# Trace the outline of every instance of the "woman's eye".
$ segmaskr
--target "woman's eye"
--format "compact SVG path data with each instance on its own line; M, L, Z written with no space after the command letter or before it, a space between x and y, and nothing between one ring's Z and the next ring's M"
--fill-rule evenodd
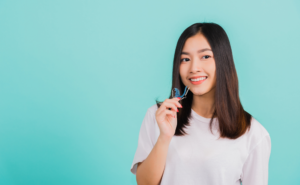
M205 57L205 59L209 58L210 56L208 55L202 56ZM206 57L207 57L207 58Z
M184 58L180 60L183 61L186 59L189 60L188 58Z

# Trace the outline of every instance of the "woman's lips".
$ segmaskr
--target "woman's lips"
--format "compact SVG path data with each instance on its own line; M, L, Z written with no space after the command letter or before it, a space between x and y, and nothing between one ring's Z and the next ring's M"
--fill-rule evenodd
M206 79L197 81L192 81L190 80L193 85L197 85L203 83L207 78Z

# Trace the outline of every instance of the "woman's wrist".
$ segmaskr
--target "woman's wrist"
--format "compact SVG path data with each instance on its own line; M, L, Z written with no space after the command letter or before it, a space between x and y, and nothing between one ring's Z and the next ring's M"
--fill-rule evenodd
M168 145L169 145L169 144L171 141L172 137L165 136L161 135L159 135L158 140L162 143Z

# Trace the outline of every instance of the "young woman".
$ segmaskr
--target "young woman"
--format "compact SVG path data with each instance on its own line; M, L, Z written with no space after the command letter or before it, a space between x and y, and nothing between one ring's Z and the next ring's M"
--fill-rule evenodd
M186 86L190 88L185 99L180 100L171 96L162 102L158 102L148 109L140 129L138 145L131 168L131 172L136 175L137 183L141 185L145 184L178 185L241 185L264 185L268 185L268 167L271 148L270 136L266 129L242 107L239 97L238 80L229 39L222 27L214 23L196 23L187 28L181 35L176 45L173 67L172 89L176 87L183 93Z

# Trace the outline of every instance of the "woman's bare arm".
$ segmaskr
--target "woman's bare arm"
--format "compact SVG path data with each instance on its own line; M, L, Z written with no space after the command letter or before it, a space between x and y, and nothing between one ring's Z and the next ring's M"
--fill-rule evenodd
M178 102L180 98L174 98L172 99L166 99L160 106L157 110L155 114L155 118L157 122L160 132L160 134L156 142L151 151L145 160L138 166L136 174L136 178L138 185L159 185L164 171L169 145L173 136L174 136L177 125L177 114L178 110L177 107L182 107L180 103Z
M167 155L168 149L170 143L170 139L159 136L156 143L148 156L143 162L138 164L136 175L137 184L140 185L157 185L160 183L164 170L166 162Z

